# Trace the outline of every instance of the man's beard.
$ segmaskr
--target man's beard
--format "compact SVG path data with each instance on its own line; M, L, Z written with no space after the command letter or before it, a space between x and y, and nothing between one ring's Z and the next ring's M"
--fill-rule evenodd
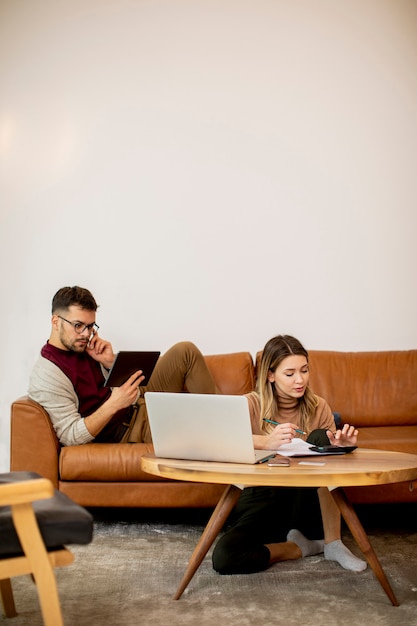
M87 340L82 338L78 339L77 339L72 342L67 341L64 337L61 337L61 342L67 350L79 353L81 353L85 351L87 344Z

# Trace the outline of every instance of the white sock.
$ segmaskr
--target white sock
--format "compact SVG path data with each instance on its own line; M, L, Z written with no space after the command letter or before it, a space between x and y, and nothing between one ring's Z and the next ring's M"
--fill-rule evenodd
M287 537L287 541L290 541L296 544L301 550L303 558L305 557L318 554L323 552L324 546L324 540L310 540L305 537L301 532L296 529L289 530Z
M343 544L341 540L336 540L324 545L324 553L325 559L335 561L337 562L345 569L357 572L364 571L367 567L367 562L353 555L353 553Z

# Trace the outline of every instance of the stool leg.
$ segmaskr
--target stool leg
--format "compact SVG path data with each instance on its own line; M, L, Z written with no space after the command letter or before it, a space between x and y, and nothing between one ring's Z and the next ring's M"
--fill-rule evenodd
M10 579L2 579L0 582L0 590L4 611L6 618L17 617L12 588Z
M12 510L15 527L23 550L30 564L37 588L40 603L45 626L63 626L63 623L54 570L50 560L39 530L33 509L30 503L26 504L13 505Z

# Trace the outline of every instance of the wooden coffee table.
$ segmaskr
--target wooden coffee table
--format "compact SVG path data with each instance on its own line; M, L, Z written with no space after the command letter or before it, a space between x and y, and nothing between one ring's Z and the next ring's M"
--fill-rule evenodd
M227 485L191 557L188 567L174 597L177 601L189 583L218 535L240 495L242 486L319 487L328 487L351 533L394 607L399 604L365 532L343 488L353 486L381 485L413 480L417 479L417 455L387 451L359 448L352 453L340 456L315 456L291 458L290 467L269 467L265 464L249 465L245 464L191 461L159 458L152 455L144 455L141 460L142 471L165 478L186 481L222 484ZM325 463L323 465L311 465L315 462Z

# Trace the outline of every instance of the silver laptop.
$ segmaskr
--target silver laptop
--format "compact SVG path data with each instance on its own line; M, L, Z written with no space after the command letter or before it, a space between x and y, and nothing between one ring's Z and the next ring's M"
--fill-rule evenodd
M276 452L264 450L254 450L248 402L244 396L179 393L157 392L146 392L145 397L155 454L160 457L182 459L255 464L275 456Z

